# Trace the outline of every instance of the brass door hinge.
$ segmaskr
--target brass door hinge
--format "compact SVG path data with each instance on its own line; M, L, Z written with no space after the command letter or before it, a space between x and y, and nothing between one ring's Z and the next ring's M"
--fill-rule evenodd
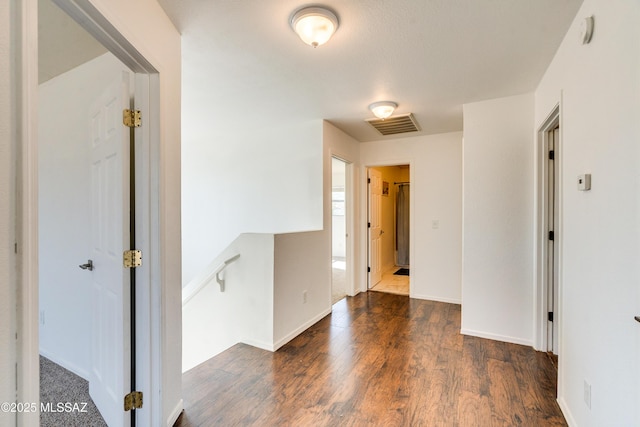
M141 126L141 114L140 110L136 110L125 109L123 112L123 124L128 127L132 128Z
M124 397L124 410L129 411L133 409L138 409L142 408L143 404L143 393L138 391L133 391L129 393Z
M142 265L142 252L139 250L128 250L123 253L123 262L125 268L133 268L138 267Z

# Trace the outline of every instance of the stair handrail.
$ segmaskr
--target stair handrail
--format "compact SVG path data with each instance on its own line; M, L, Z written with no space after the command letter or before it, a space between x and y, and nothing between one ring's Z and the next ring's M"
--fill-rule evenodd
M220 273L224 271L227 266L237 260L240 256L240 254L236 254L222 262L219 266L203 279L200 284L190 295L183 299L182 304L184 305L187 303L197 294L212 280L213 276L215 276L216 280L220 287L220 291L224 293L225 287L225 279L220 277Z

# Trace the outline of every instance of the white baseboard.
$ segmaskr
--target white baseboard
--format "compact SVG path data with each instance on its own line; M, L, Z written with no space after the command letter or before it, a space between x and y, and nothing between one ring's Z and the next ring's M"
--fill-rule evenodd
M577 424L574 419L570 410L564 398L559 397L557 400L558 405L560 406L561 412L562 412L569 427L573 427L578 425Z
M435 296L425 295L414 294L410 294L410 298L425 300L435 301L440 302L460 305L461 304L461 300L459 299L455 299Z
M239 341L243 343L254 347L273 352L274 350L275 352L274 345L269 343L251 339L244 338Z
M473 330L462 328L460 332L461 334L499 341L504 342L523 345L533 347L533 341L520 338L513 337L496 334L480 331Z
M275 351L296 337L310 327L319 321L326 316L331 313L331 307L322 312L299 327L279 340L274 343L274 351Z
M82 368L75 364L63 359L58 358L57 356L47 351L46 349L40 348L39 353L43 356L55 363L70 371L79 376L89 382L90 376L90 372Z
M167 419L166 427L172 427L175 423L182 412L183 410L183 401L181 398L178 403L171 413Z

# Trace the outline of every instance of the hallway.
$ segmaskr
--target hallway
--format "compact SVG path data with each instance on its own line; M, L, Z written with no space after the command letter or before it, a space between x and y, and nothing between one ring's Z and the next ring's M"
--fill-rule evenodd
M175 426L251 425L260 426L297 425L301 426L372 425L441 425L448 426L509 425L562 426L566 424L555 399L556 373L547 355L523 346L460 335L460 306L376 292L367 292L343 299L333 307L333 312L273 354L244 344L239 344L183 374L183 388L185 409Z

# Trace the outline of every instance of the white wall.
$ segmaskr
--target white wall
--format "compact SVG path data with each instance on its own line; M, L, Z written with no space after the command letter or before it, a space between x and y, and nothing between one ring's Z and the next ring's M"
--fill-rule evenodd
M331 247L326 238L327 234L324 230L316 232L283 234L275 235L274 265L273 314L274 350L285 344L331 312Z
M411 198L411 262L410 293L413 298L428 299L459 304L461 300L462 182L462 134L458 132L451 133L364 143L360 145L360 160L362 167L362 176L366 175L363 167L385 165L410 164ZM360 260L361 266L366 270L366 219L360 223L362 248ZM366 215L366 189L360 193L360 207L362 215ZM366 275L363 275L360 285L360 290L366 290ZM439 229L431 228L434 220L439 222Z
M640 314L640 103L640 50L637 45L640 38L640 3L634 0L585 0L555 57L536 91L535 125L537 129L558 102L561 106L561 129L560 158L562 173L560 326L559 391L558 399L571 426L590 426L614 425L621 426L640 425L640 326L632 317ZM587 45L579 44L580 20L589 15L596 17L593 41ZM576 177L584 173L592 173L592 191L577 192ZM584 381L591 383L592 403L589 410L583 399Z
M462 332L466 334L531 345L533 337L533 239L533 113L534 103L533 94L529 94L464 105L464 141L463 145L464 173L464 198L462 310Z
M209 225L218 235L249 225L259 228L285 227L288 215L303 211L307 221L319 216L323 230L312 232L286 233L242 234L213 258L183 289L185 297L191 294L206 276L228 257L241 253L240 258L228 267L225 293L220 293L214 281L184 305L183 319L184 357L183 369L187 370L241 341L265 349L274 350L285 344L331 311L331 199L332 181L331 156L336 155L348 161L358 157L358 143L325 121L316 142L316 125L298 127L299 134L293 134L285 144L299 144L284 151L293 155L294 160L263 145L264 139L258 144L250 138L237 144L254 147L246 153L247 162L233 165L222 163L211 171L218 173L225 169L236 181L224 177L224 182L230 182L229 197L240 197L244 204L237 206L220 206L220 214L230 216L224 228L218 223ZM236 183L240 186L253 187L254 201L248 195L232 194L238 188L231 188ZM319 190L321 195L319 206L313 195ZM281 129L272 135L276 144L277 134L285 134ZM347 241L347 250L353 250L354 244ZM347 181L354 179L347 172ZM306 290L306 303L302 296ZM264 181L255 177L265 177ZM279 195L277 189L284 190ZM204 240L200 236L194 240Z
M109 84L122 79L121 72L127 68L110 53L103 55L40 85L39 92L40 107L39 112L39 252L40 282L39 293L41 318L40 333L40 353L88 380L91 366L91 273L80 269L78 265L86 262L90 256L91 216L91 204L90 145L86 143L91 139L87 113L91 106ZM62 119L69 116L80 118L73 121Z
M184 289L183 322L183 372L190 369L240 342L271 351L276 350L331 312L331 251L327 246L326 231L277 234L242 233ZM239 258L228 265L222 274L225 281L225 289L222 293L212 273L226 260L238 254ZM209 282L197 293L198 284L204 283L208 276ZM306 291L306 301L302 293Z
M346 198L346 223L347 285L347 294L354 295L354 290L350 288L349 283L354 283L359 276L354 265L354 251L358 250L357 234L348 220L358 214L354 203L358 190L354 171L358 167L359 143L325 120L322 126L322 138L323 142L322 157L322 214L323 230L316 232L282 234L275 236L274 293L274 347L279 348L331 312L332 211L331 207L332 191L332 162L334 156L347 162L345 176ZM306 303L303 294L306 293Z
M14 222L15 202L15 176L12 125L12 107L13 103L11 92L14 83L10 79L13 53L10 47L10 33L14 27L10 15L10 2L6 1L0 4L0 186L0 252L0 350L0 402L15 402L15 368L16 358L15 335L16 318L15 305L15 261L12 244L15 240ZM15 418L13 414L0 411L0 425L13 425Z
M275 236L274 255L273 322L273 347L277 349L331 312L331 291L332 219L331 204L332 182L332 156L341 158L347 162L345 183L347 190L347 217L355 218L356 213L354 201L358 191L353 170L358 167L359 143L331 124L325 121L322 126L323 147L322 152L322 204L323 230L315 232L279 234ZM354 263L353 251L357 250L357 233L352 230L352 226L347 223L347 268L348 282L353 283L358 277ZM354 294L353 290L347 288L347 294ZM303 295L306 291L306 303Z
M183 371L186 371L216 355L239 342L243 342L268 350L273 350L274 257L274 234L242 234L236 239L214 260L203 274L214 270L228 258L241 254L239 258L228 266L222 274L225 281L225 289L222 293L215 277L197 294L183 306ZM184 294L190 294L194 289L187 287Z
M318 120L265 129L244 128L232 135L218 134L214 124L211 128L211 134L205 139L190 137L186 129L183 153L183 286L187 285L203 268L240 234L245 232L266 233L282 233L322 229L322 122Z

